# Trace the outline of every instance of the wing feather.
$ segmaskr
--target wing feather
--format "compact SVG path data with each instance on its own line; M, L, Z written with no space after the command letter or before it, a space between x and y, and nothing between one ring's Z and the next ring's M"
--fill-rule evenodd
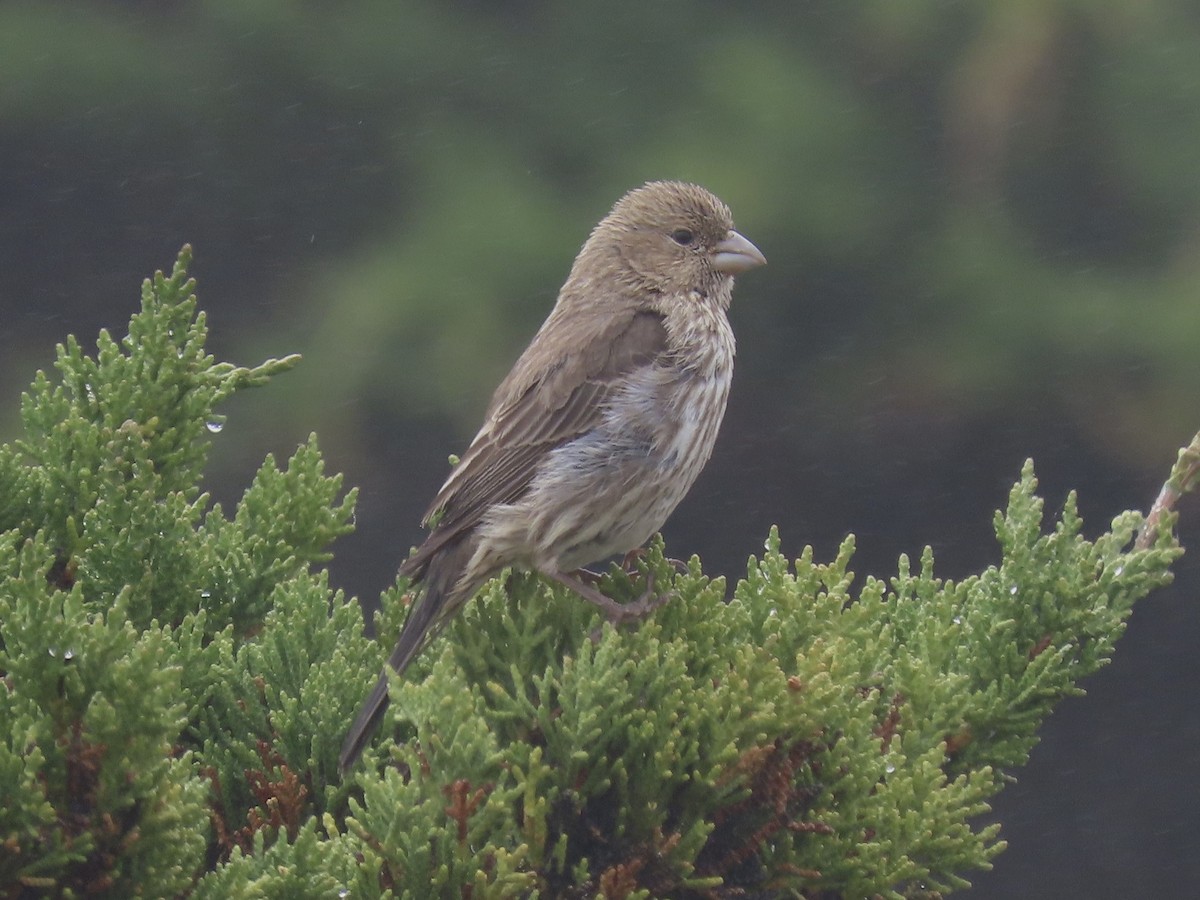
M436 518L434 530L400 571L419 577L430 557L452 540L477 525L490 506L517 502L530 484L543 457L555 447L587 433L600 422L608 399L630 370L651 364L668 350L668 336L662 315L652 311L638 311L614 323L614 328L598 333L582 347L570 347L511 400L499 403L438 494L426 516L426 523ZM537 348L537 339L514 368L514 375ZM508 379L497 391L494 405L510 385Z

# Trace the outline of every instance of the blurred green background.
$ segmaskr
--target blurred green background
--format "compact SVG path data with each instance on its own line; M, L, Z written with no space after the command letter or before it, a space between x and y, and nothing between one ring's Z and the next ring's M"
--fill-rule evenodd
M811 543L827 558L848 530L859 535L858 571L886 575L898 554L933 544L942 575L960 577L995 560L990 521L1027 456L1034 456L1050 507L1075 487L1094 533L1121 509L1147 507L1176 452L1200 424L1200 12L1189 2L893 2L728 3L378 2L3 0L0 12L0 440L17 436L19 394L69 331L89 345L100 326L123 334L143 277L191 241L216 356L245 364L299 350L301 368L233 405L215 447L210 490L228 506L269 450L284 456L315 429L331 466L362 488L357 534L335 547L334 580L370 604L421 532L417 520L446 473L446 454L465 448L492 390L546 313L586 233L623 191L653 177L695 180L720 194L771 264L739 280L732 315L741 353L728 415L713 461L666 529L669 551L736 578L775 522L792 553ZM973 897L1185 897L1200 877L1197 672L1199 566L1185 558L1176 588L1143 604L1111 667L1053 719L1030 765L996 805L1011 847ZM1185 505L1184 545L1200 549L1200 508Z

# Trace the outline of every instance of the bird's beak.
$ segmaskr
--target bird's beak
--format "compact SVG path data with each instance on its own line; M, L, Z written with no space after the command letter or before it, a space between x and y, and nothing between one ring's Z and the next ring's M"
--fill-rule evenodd
M730 230L725 238L712 248L712 260L715 270L732 275L744 272L767 263L766 258L754 244L734 230Z

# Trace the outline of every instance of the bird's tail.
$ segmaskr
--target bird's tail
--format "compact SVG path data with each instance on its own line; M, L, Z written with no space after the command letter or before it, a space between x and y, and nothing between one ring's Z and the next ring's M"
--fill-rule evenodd
M411 610L388 661L350 728L341 749L339 768L343 773L355 763L378 726L388 705L389 669L400 675L475 591L483 579L473 579L466 583L462 577L473 550L473 542L464 540L453 546L446 547L429 562L424 572L419 574L423 584L423 593Z

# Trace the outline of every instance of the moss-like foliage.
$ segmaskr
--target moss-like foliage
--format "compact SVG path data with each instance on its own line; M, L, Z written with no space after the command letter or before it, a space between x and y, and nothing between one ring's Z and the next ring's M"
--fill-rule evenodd
M493 581L393 689L393 704L378 740L344 784L335 769L341 736L397 632L410 599L403 581L384 592L376 643L365 638L359 604L331 591L321 568L332 540L349 530L354 496L326 474L314 439L282 467L268 457L230 519L198 487L223 398L292 366L291 358L244 370L205 355L206 322L195 306L185 250L171 275L147 281L140 310L120 344L102 332L94 358L71 339L59 349L56 381L39 372L22 405L26 437L0 455L0 896L317 897L934 897L963 886L1002 849L997 826L977 823L1011 768L1023 764L1049 709L1109 658L1133 602L1168 580L1177 553L1167 511L1135 545L1142 517L1124 513L1094 542L1084 538L1073 500L1048 524L1029 463L995 523L1001 563L957 584L937 579L928 549L914 572L905 557L890 580L853 577L851 537L831 563L783 557L774 531L731 594L695 560L677 568L654 543L631 574L614 568L600 584L614 598L635 599L649 577L672 598L639 624L616 631L578 598L522 573Z

